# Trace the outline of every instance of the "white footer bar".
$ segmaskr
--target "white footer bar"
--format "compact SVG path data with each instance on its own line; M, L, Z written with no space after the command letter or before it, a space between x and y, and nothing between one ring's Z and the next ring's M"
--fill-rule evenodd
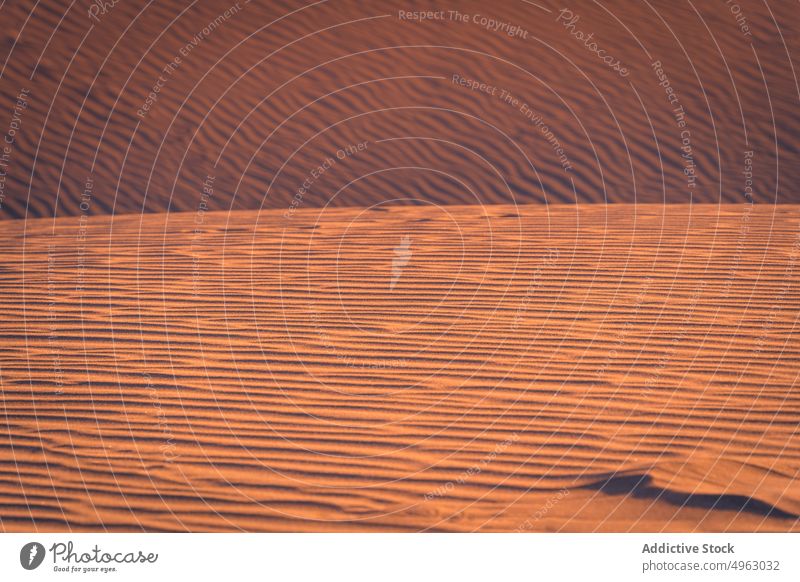
M0 580L179 580L178 576L198 576L202 580L226 577L230 580L321 581L378 581L421 582L425 581L550 580L604 579L613 580L800 580L800 536L796 534L6 534L0 535Z

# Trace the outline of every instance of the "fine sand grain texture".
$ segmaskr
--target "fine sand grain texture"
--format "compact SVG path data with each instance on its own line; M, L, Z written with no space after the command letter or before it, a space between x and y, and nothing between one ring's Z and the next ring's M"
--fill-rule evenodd
M12 109L22 90L29 91L8 169L8 186L0 218L81 216L81 195L92 182L91 214L195 211L202 182L211 174L220 193L208 203L216 210L285 209L308 176L328 158L335 161L303 198L304 207L365 206L391 199L410 205L419 197L443 205L537 203L744 203L746 171L752 171L752 195L756 203L799 203L800 12L796 0L602 0L522 0L464 1L439 6L426 0L321 1L145 0L63 2L56 0L6 0L0 8L0 135L13 116ZM339 161L337 151L365 142L368 149ZM86 13L91 5L114 4L93 17ZM420 20L412 15L434 11L436 17Z
M283 211L158 214L3 222L0 284L6 311L0 322L0 526L2 530L497 531L783 531L800 529L800 334L799 330L800 206L735 205L443 206L301 209L287 217Z

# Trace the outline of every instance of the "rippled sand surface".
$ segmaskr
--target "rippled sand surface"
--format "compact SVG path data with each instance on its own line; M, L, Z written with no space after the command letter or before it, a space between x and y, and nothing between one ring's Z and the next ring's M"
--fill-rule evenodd
M303 184L302 207L364 207L392 199L398 204L477 204L623 202L744 202L747 193L758 203L799 203L800 165L797 160L800 12L795 1L754 2L582 1L565 5L549 1L459 2L457 8L414 2L185 2L124 0L101 12L91 3L4 1L0 46L0 132L10 124L18 95L28 89L19 135L10 157L1 218L81 215L82 196L90 182L90 214L195 211L206 176L217 179L213 209L287 209ZM440 9L431 20L412 20L408 13ZM328 160L330 166L309 184L310 176ZM366 149L347 154L358 143Z
M689 205L501 205L354 209L299 209L288 219L281 210L205 214L185 213L12 221L3 226L7 246L0 260L0 286L7 307L0 323L2 406L0 505L2 530L175 530L714 531L797 530L800 511L800 424L798 310L799 206Z

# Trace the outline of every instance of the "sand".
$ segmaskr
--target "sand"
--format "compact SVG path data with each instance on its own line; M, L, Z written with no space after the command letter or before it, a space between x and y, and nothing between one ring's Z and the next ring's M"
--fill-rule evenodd
M401 18L399 12L435 9L429 2L240 2L209 0L193 3L124 1L91 18L88 3L72 4L16 0L3 3L0 40L0 136L6 131L20 90L31 90L8 168L8 184L0 218L79 216L87 180L93 183L89 214L196 211L203 180L214 175L218 194L209 203L214 210L286 209L311 172L329 158L336 163L303 198L303 207L362 207L392 199L399 203L477 204L622 202L743 203L749 186L756 203L800 203L796 140L800 130L798 74L800 47L800 14L794 1L734 3L749 28L746 32L726 2L625 1L559 3L549 0L464 1L451 8L468 18L420 22ZM626 76L606 65L591 48L593 42L628 71ZM339 161L335 153L366 141L367 150ZM525 37L490 28L484 18L519 28ZM478 83L476 91L453 81L454 76Z
M798 271L800 206L737 205L445 206L299 209L287 219L282 210L50 219L5 222L0 278L6 313L0 321L0 382L2 386L0 506L1 530L498 531L786 531L800 529L800 397L795 389L800 366Z

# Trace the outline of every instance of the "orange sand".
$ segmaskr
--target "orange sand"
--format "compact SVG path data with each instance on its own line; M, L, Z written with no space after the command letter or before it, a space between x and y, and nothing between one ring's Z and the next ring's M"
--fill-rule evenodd
M800 400L796 388L800 359L798 336L798 206L514 206L300 210L287 220L281 211L207 214L197 233L194 214L92 217L81 236L78 218L5 223L0 279L7 310L0 323L0 381L2 388L0 499L3 530L179 530L710 531L797 530L800 511Z

